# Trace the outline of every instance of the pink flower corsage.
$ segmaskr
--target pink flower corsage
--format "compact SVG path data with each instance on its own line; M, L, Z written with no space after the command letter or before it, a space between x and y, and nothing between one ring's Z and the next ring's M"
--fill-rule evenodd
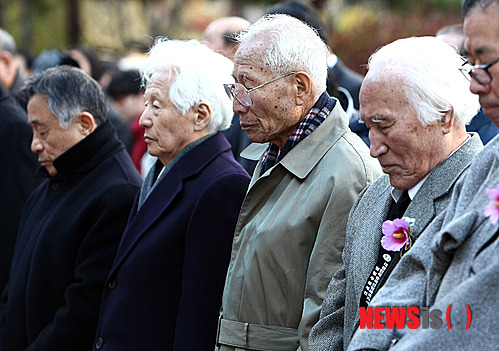
M492 225L496 225L498 223L499 217L499 185L498 185L494 188L486 189L486 192L491 201L490 201L488 205L486 205L484 209L484 213L485 217L488 217Z
M387 220L383 222L382 229L383 236L381 239L381 244L384 249L388 251L401 251L401 255L403 247L405 252L411 248L413 239L412 238L413 228L415 221L414 219L408 217L404 217L401 219Z

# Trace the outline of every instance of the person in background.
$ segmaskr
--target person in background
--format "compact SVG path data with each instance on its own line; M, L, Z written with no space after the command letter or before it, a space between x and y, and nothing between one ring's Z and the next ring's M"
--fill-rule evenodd
M230 17L222 17L214 20L207 26L203 32L203 43L215 52L219 53L233 61L237 49L238 43L234 41L234 34L246 29L250 26L250 22L241 17L232 16Z
M30 146L32 135L31 129L27 123L27 115L8 90L0 82L0 114L1 118L0 129L0 136L2 152L0 158L0 162L3 166L2 173L2 180L0 184L0 223L1 227L0 236L0 291L3 291L8 281L9 274L21 215L24 204L30 194L41 182L39 178L35 176L35 172L38 167L35 154L31 153Z
M146 152L147 154L147 145L144 136L145 129L139 125L139 119L144 109L145 100L144 97L144 92L141 85L141 79L139 71L134 69L123 71L119 70L114 73L107 88L107 92L111 99L113 107L116 111L124 120L130 129L133 135L133 145L131 153L132 160L143 177L147 174L148 169L141 170L141 162Z
M23 71L19 67L15 59L17 52L16 42L10 33L0 27L0 82L17 100L26 111L26 103L19 99L17 99L17 95L21 89L26 77Z
M452 46L460 55L465 56L467 55L464 46L465 36L462 23L458 23L442 27L442 28L438 30L435 36ZM480 107L480 110L466 127L468 132L477 132L482 140L483 143L486 144L499 133L499 128L493 124L493 123L483 112Z
M495 349L499 342L499 336L495 331L499 326L496 310L498 300L497 283L499 276L498 228L499 208L497 204L499 197L499 138L495 137L477 154L468 171L455 186L449 206L439 217L438 223L434 223L425 230L409 252L402 259L386 283L371 303L372 308L383 306L413 306L421 311L426 308L438 316L442 324L440 328L427 328L409 329L406 324L395 329L357 330L348 350L431 350L480 350ZM461 68L470 80L469 90L478 96L484 111L495 125L499 125L499 65L499 0L464 0L462 7L466 39L465 44L469 62Z
M229 144L221 131L229 127L232 116L231 103L224 90L223 82L231 79L232 62L195 41L157 40L140 70L145 84L146 107L140 119L140 124L144 129L149 154L156 157L156 162L149 172L134 206L118 252L106 284L93 350L181 350L212 351L217 328L217 320L236 221L249 181L248 173L235 161Z
M439 29L435 35L438 38L450 45L455 49L458 54L463 55L464 51L464 43L465 37L462 23L454 23L456 24L447 25Z
M412 244L437 215L446 209L451 199L452 190L468 169L474 156L484 147L477 133L467 134L465 126L474 115L479 107L477 99L468 89L468 82L459 70L463 60L452 48L434 37L414 37L398 40L383 47L371 56L360 94L361 108L361 118L370 129L371 155L379 160L386 174L364 190L357 200L349 216L342 268L332 278L321 312L321 319L313 328L309 338L310 350L333 350L342 351L346 348L359 323L359 307L366 307L379 290L410 245L387 245L387 226L393 223L408 225L409 217L414 219L410 239Z
M68 66L57 66L30 77L21 92L28 101L28 120L33 129L32 151L37 154L41 167L37 174L46 179L29 197L23 211L8 284L0 301L0 349L12 351L25 350L90 350L95 331L104 284L126 224L131 206L142 181L123 145L118 141L110 124L104 95L97 82L79 69Z
M217 345L219 350L307 349L308 333L319 317L319 310L329 281L336 270L340 267L348 212L360 192L381 174L379 163L368 154L368 149L359 137L349 130L347 117L337 100L326 93L327 63L328 49L313 29L294 17L277 14L263 17L238 36L240 46L235 57L233 73L236 83L226 85L227 92L233 97L233 111L241 115L241 125L253 143L243 152L252 153L248 157L259 160L241 210L235 231L232 253L224 290Z
M327 90L330 96L338 98L344 110L346 111L349 118L349 126L351 130L360 136L365 143L369 146L368 130L365 125L359 119L359 93L362 82L363 76L347 67L343 61L329 48L329 53L327 61L328 67ZM279 13L289 15L298 19L315 29L324 43L329 46L330 37L327 29L319 14L311 3L300 0L290 0L273 5L267 12L267 14L275 14Z
M206 28L203 33L203 43L211 49L219 53L233 61L238 45L234 38L237 33L246 29L250 26L250 22L245 19L240 17L233 16L219 18L211 22ZM239 154L251 143L246 132L242 131L240 124L240 116L234 113L231 126L223 132L231 145L235 159L241 164L250 175L252 174L256 165L256 161L246 159Z

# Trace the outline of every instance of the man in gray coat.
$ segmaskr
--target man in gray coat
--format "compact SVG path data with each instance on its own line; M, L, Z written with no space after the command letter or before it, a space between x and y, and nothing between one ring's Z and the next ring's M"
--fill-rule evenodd
M462 60L449 45L433 37L401 39L382 48L369 59L369 70L361 89L361 118L370 129L371 155L378 158L386 174L364 190L355 203L349 216L342 268L335 274L329 286L322 308L320 321L312 329L309 339L310 350L342 350L346 348L359 323L359 309L366 306L384 283L403 255L434 218L448 206L453 188L466 171L475 155L483 146L477 134L467 134L465 128L478 109L478 101L467 87L468 83L459 70ZM402 238L399 231L392 232L401 223L406 226Z
M386 350L393 344L392 350L496 350L499 343L497 309L499 298L497 283L499 276L498 229L498 206L499 162L498 158L499 140L496 136L475 158L468 172L455 186L449 207L421 236L409 253L405 255L384 287L370 304L375 308L381 306L412 306L421 310L426 307L430 315L439 316L441 322L425 328L411 329L407 327L395 329L359 329L352 340L348 350L372 349L377 350ZM499 0L467 0L463 2L464 25L466 36L466 46L471 64L466 64L461 68L471 79L470 90L478 96L485 113L499 127L499 66L495 65L499 60Z

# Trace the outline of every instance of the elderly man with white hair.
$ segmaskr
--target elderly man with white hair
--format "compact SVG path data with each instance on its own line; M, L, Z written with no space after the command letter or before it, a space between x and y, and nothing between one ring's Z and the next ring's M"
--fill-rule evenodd
M230 257L232 238L239 210L249 182L249 176L233 157L228 142L221 131L229 126L232 117L231 104L224 90L223 82L231 79L232 62L195 41L158 40L140 70L145 85L146 108L140 118L140 125L145 128L145 136L149 154L158 159L147 175L134 205L117 254L106 283L94 346L94 350L212 350L215 336L225 274Z
M286 15L270 15L262 18L239 36L240 46L236 54L233 73L236 83L225 86L233 98L233 111L240 114L240 125L253 143L244 152L249 156L259 160L241 210L236 228L231 259L225 284L217 344L220 350L280 350L307 349L308 333L319 317L319 310L330 278L340 266L348 212L361 190L376 179L381 173L378 162L368 154L368 149L361 139L348 129L348 117L337 100L326 93L327 49L315 31L297 19Z
M351 211L347 228L347 235L343 258L343 267L334 275L321 311L321 319L313 329L309 339L310 350L332 350L341 351L346 349L359 323L361 308L366 308L402 257L424 230L449 205L453 188L467 171L474 157L484 147L477 133L466 133L465 125L472 119L479 107L477 98L468 90L468 80L458 71L464 60L449 45L434 37L415 37L398 40L383 47L370 57L368 71L360 91L360 106L361 118L370 129L371 155L378 159L386 174L370 186L360 195Z
M499 232L498 228L499 210L499 139L497 135L477 154L468 171L456 185L448 208L422 234L411 250L404 256L384 286L371 302L373 308L396 306L411 306L438 316L440 311L440 324L412 329L407 326L388 329L358 329L351 341L348 350L438 350L443 351L466 350L495 350L499 344L497 309L499 297L497 286L499 278ZM469 90L477 95L486 115L499 126L499 0L464 0L462 8L466 38L465 45L469 62L460 67L470 80Z

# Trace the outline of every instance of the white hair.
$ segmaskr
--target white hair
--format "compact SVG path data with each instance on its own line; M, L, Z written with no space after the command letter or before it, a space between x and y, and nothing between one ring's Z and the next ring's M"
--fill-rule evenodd
M266 50L264 54L264 65L268 66L275 74L285 74L291 71L296 71L301 70L307 72L311 77L313 86L320 92L326 91L327 69L327 62L328 48L320 38L316 30L296 18L283 14L265 15L246 30L239 33L235 39L241 44L248 40L257 39L265 40Z
M230 60L211 50L197 41L193 40L188 41L172 40L165 38L158 38L150 50L146 59L140 69L143 84L146 88L149 80L156 71L166 71L172 79L169 94L169 98L178 111L184 115L195 105L202 102L207 104L210 108L212 113L208 127L210 132L216 132L226 129L230 126L233 114L231 100L226 93L223 84L235 82L232 76L233 64Z
M459 69L464 62L462 57L449 45L435 37L413 37L397 40L379 49L369 58L368 69L365 80L374 81L384 79L391 79L392 74L402 79L402 88L409 102L417 111L420 122L426 126L440 120L445 112L453 110L456 124L463 126L469 123L476 114L479 108L478 97L469 91L469 82Z

